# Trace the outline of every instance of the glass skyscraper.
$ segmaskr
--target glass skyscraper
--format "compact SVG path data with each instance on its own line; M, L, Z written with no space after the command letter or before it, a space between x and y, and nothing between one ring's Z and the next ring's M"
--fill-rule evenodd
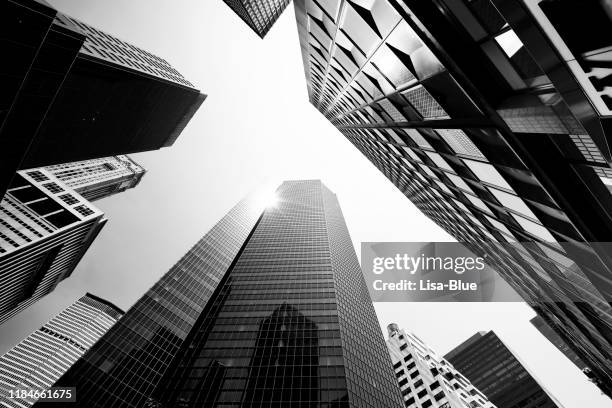
M123 311L107 301L89 293L87 293L3 355L0 359L0 406L10 408L23 408L30 407L35 402L35 398L26 398L14 399L8 398L10 390L23 389L45 389L49 387L80 357L101 337L113 326L122 315Z
M290 4L291 0L222 0L258 35L263 39L288 5Z
M488 262L536 309L608 387L612 387L612 250L601 242L612 242L611 152L607 141L610 137L610 53L610 9L606 2L592 1L585 7L559 0L430 0L315 1L297 0L294 5L310 102L407 196L420 210L475 253L488 256Z
M173 144L202 103L205 97L171 65L162 58L55 10L46 1L30 0L18 1L8 0L0 3L0 24L4 27L2 49L6 54L7 64L0 67L3 93L0 102L0 138L3 148L0 152L0 196L4 193L16 170L159 149Z
M288 181L277 189L275 203L263 210L254 205L259 199L249 199L239 204L225 217L150 291L131 309L119 323L55 385L77 386L77 406L156 407L400 407L402 400L376 317L337 199L320 181Z
M493 331L477 333L449 352L444 357L495 404L499 408L563 408L560 404L551 397L511 351Z

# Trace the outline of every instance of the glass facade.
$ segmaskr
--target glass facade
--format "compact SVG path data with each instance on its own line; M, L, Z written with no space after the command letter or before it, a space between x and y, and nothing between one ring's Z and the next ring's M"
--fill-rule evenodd
M167 374L158 398L165 406L180 407L398 407L401 402L382 339L378 334L377 320L336 198L320 181L292 181L283 183L277 192L278 204L267 208L240 255L207 305L173 368Z
M167 274L82 358L55 385L78 386L77 406L90 407L233 407L401 407L401 398L372 304L336 197L319 181L291 181L282 183L276 193L276 203L262 211L261 200L254 197L238 205L222 220Z
M448 353L445 358L495 404L501 408L557 408L562 406L550 396L497 336L493 331L488 332L479 332Z
M264 38L284 10L292 0L223 0L259 37Z
M540 313L557 322L555 327L608 385L612 388L612 307L612 261L609 248L596 243L612 241L612 209L610 153L605 137L608 119L592 109L578 82L558 59L554 41L536 28L542 17L533 11L536 6L562 13L573 7L559 6L561 2L477 0L447 1L390 0L352 1L296 0L294 4L308 92L310 101L323 115L426 215L477 254L487 255L489 262ZM590 47L601 46L599 57L607 45L593 42Z
M240 202L179 260L146 294L131 307L113 328L103 337L56 382L56 386L77 386L77 402L71 404L75 407L142 407L147 401L201 313L208 300L241 248L261 213L260 199L255 194ZM39 402L36 406L53 406L53 403Z
M157 149L172 145L205 99L199 91L165 60L86 24L56 11L45 2L36 0L15 1L9 0L0 5L1 21L7 41L3 45L10 54L9 63L0 68L3 92L0 102L0 140L4 144L0 156L0 196L4 193L17 169L23 169Z

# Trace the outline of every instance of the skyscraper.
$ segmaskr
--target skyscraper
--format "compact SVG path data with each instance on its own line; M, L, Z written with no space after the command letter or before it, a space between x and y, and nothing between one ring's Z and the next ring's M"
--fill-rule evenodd
M265 36L292 0L222 0L258 35L263 39Z
M3 2L1 15L12 41L2 43L2 51L10 62L3 77L10 92L6 94L0 119L0 139L2 146L0 157L0 194L2 194L16 170L158 149L172 145L206 97L165 60L75 19L62 14L42 3L30 0L18 4L9 0Z
M427 216L490 263L541 315L554 316L560 323L553 328L565 338L573 338L571 346L602 380L612 387L612 250L604 244L612 237L611 153L606 141L610 136L609 85L610 11L608 3L594 0L584 7L557 0L487 0L461 1L375 0L370 2L297 0L294 4L310 101ZM579 27L592 27L587 34Z
M10 390L21 389L45 389L49 387L80 357L102 336L113 326L122 315L123 311L107 301L88 293L64 310L3 355L0 359L0 406L12 408L22 408L29 407L36 401L32 399L10 399L5 397Z
M254 407L400 407L402 401L359 265L337 199L320 181L291 181L282 183L276 193L276 203L263 210L252 204L258 200L248 199L239 204L225 217L150 291L131 309L117 325L58 381L56 385L76 385L79 391L77 406L95 407L104 404L116 407L149 406L187 407L197 406Z
M97 159L46 166L44 169L90 202L113 195L135 187L146 173L145 169L126 155L119 155Z
M470 381L484 393L488 396L490 400L500 408L553 408L562 407L542 387L493 331L477 333L444 356Z
M55 289L58 283L69 276L106 222L102 212L72 190L44 169L18 171L0 204L0 324Z
M461 408L468 407L497 408L484 395L447 361L440 357L413 333L407 333L392 322L388 327L388 336L387 345L406 408Z

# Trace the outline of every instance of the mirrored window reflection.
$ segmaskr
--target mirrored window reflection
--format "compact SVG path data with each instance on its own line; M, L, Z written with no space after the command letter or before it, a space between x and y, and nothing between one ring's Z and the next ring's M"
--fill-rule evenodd
M466 159L463 159L464 162L468 167L480 180L510 191L513 191L512 187L508 184L501 174L499 173L495 167L490 164Z
M530 209L522 199L515 195L511 194L492 188L489 189L489 190L501 204L508 208L525 216L534 220L539 220L536 216Z
M478 198L470 194L464 194L465 197L475 206L485 212L492 215L492 211L488 208L484 202Z
M525 231L544 241L549 242L557 242L553 235L543 226L539 224L516 215L512 214L513 217Z
M426 151L425 153L429 156L432 161L440 168L453 172L455 171L452 168L442 156L437 153Z

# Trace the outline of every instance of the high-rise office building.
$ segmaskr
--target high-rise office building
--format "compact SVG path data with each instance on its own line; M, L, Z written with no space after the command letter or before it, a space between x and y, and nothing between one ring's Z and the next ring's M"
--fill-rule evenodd
M606 383L612 387L612 251L605 244L612 236L611 153L607 141L610 136L610 54L610 7L607 2L594 0L583 6L558 0L426 0L328 1L296 0L294 4L310 102L329 120L427 216L490 263L541 315L554 316L559 322L554 328L586 363Z
M387 347L395 370L395 374L404 399L405 407L410 408L462 408L467 407L496 408L494 404L447 361L440 357L419 338L415 334L406 332L393 323L387 327L388 333Z
M445 358L483 393L499 408L562 408L560 404L552 398L493 331L477 333L445 355Z
M24 408L32 406L36 400L32 398L8 398L10 390L47 389L79 358L102 336L112 327L123 314L122 310L105 300L88 293L64 310L3 355L0 359L0 406L11 408Z
M263 39L288 5L290 4L291 0L222 0L258 35Z
M402 402L368 292L336 197L319 181L290 181L282 184L276 192L277 200L263 211L257 200L247 199L239 204L225 217L167 274L81 359L55 384L77 386L77 406L139 407L144 406L189 407L213 406L236 407L400 407Z
M158 149L172 145L206 97L165 60L53 9L44 3L34 0L16 2L8 0L0 4L0 20L8 37L1 45L3 54L10 63L0 68L4 93L0 107L0 167L0 195L4 192L16 170Z
M0 324L55 289L58 283L69 276L106 222L102 212L44 169L18 171L0 204Z
M126 155L122 155L47 166L43 168L90 202L113 195L135 187L146 173L145 169Z

